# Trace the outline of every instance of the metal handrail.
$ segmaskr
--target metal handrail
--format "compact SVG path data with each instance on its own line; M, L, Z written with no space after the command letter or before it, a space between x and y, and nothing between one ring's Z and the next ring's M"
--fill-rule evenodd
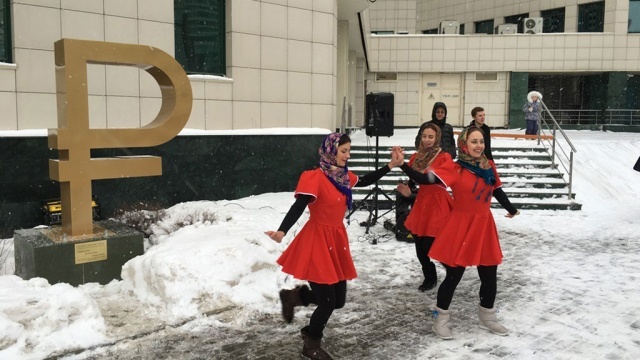
M602 110L596 109L553 109L549 111L554 115L557 122L564 125L616 125L640 125L640 109L606 109Z
M574 153L577 153L577 150L567 135L551 113L543 101L539 100L547 114L548 114L552 121L552 127L550 127L546 120L541 115L538 119L538 145L542 145L546 149L548 149L544 142L545 141L549 143L551 150L552 167L556 168L556 158L558 159L558 163L562 165L568 175L568 180L567 184L568 188L568 199L573 200L572 190ZM570 147L570 151L567 157L567 153L560 143L556 142L557 136L557 129ZM544 140L540 135L544 130L542 127L542 122L552 133L551 140ZM565 157L568 158L568 169L556 150L556 145Z
M603 115L601 110L586 109L554 109L549 111L553 113L554 117L559 124L570 125L580 125L599 124L602 120Z
M640 110L636 109L606 109L605 112L604 122L610 125L627 125L634 125L634 122L640 124Z

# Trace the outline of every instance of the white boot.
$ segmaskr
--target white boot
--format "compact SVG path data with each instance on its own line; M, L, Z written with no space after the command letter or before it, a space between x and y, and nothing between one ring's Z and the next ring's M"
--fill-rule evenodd
M488 330L498 335L504 336L508 334L509 330L499 323L497 319L495 307L490 309L478 305L478 314L480 321L480 327L484 329Z
M449 325L450 319L450 314L449 310L443 310L435 306L435 310L432 311L433 317L434 317L433 330L436 334L439 337L446 340L453 339L453 334L451 330Z

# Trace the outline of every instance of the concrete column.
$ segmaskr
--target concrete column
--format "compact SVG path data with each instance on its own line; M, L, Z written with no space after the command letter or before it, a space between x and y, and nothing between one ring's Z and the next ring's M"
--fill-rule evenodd
M345 105L344 99L348 94L349 72L348 61L349 63L349 36L348 32L349 26L349 22L344 20L338 20L337 49L337 76L336 97L335 101L336 105L336 118L335 128L340 128L342 124L343 112L346 109L347 101Z

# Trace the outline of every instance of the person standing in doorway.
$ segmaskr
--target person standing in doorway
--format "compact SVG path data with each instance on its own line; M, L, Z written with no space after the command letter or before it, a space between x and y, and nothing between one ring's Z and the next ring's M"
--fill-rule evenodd
M480 128L483 132L485 148L484 152L487 159L493 161L493 157L491 148L491 144L490 129L485 123L485 110L481 107L474 107L471 112L471 115L473 119L468 126L474 126Z
M542 100L542 96L539 92L535 91L530 91L527 96L527 102L523 105L523 110L525 114L526 128L525 135L538 135L538 126L542 111L542 105L540 100Z
M441 132L441 148L450 155L452 159L455 159L457 155L456 150L456 144L455 142L453 128L450 124L446 123L447 115L447 107L445 103L441 102L436 102L433 107L432 112L432 120L425 123L434 123L440 128Z
M296 201L285 216L278 230L265 232L271 239L279 243L308 206L310 215L308 220L277 261L282 267L282 271L300 280L308 281L310 288L305 285L289 290L281 290L280 295L283 317L287 323L292 323L295 306L317 305L307 326L300 330L304 342L302 353L304 357L314 360L331 360L331 356L320 347L324 329L334 310L342 308L346 301L347 280L355 279L357 275L350 251L349 243L344 222L345 212L352 207L352 187L363 187L373 184L393 168L404 163L403 154L393 151L391 161L380 168L361 177L348 170L347 162L350 157L350 138L347 134L331 133L324 138L319 150L319 167L302 173L295 192Z

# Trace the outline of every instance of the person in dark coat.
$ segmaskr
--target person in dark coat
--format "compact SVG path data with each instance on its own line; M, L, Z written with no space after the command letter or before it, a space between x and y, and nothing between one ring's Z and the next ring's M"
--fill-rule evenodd
M437 125L441 130L441 149L450 154L452 159L455 159L457 155L456 144L454 137L453 128L451 125L446 123L447 109L446 104L442 102L436 102L433 107L432 114L432 120L425 123L421 127L428 123L433 123Z
M494 160L492 155L491 144L490 129L485 123L485 110L481 107L474 107L471 112L471 114L473 119L468 126L474 126L480 128L483 132L485 147L484 153L488 160Z

